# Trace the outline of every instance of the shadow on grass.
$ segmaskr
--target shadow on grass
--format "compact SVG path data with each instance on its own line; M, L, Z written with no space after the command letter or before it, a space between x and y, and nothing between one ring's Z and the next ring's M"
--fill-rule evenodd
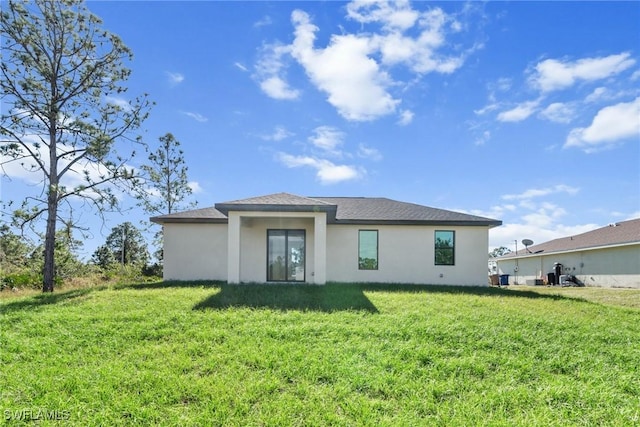
M21 299L3 304L0 307L0 313L8 313L16 311L27 310L46 305L56 304L68 301L87 295L92 292L106 289L106 286L100 286L96 287L90 287L70 290L57 293L45 293L27 298Z
M218 281L204 280L202 281L163 281L129 284L120 284L113 287L115 289L135 289L139 290L150 289L159 289L182 288L196 288L217 287L226 282Z
M440 293L500 297L509 297L539 299L562 300L575 300L588 302L581 298L554 294L546 294L528 290L520 289L516 286L503 287L475 286L432 285L400 284L387 284L362 283L354 285L360 287L363 291L372 292L398 292L421 293Z
M194 306L194 310L217 309L223 309L235 307L258 308L267 308L284 311L291 310L333 312L347 310L364 311L372 313L378 313L377 309L364 294L362 289L357 286L334 284L329 284L322 286L303 284L247 284L235 285L221 284L219 292L212 295Z
M578 297L572 297L554 294L542 294L534 291L493 287L468 286L397 284L382 284L362 283L352 284L330 283L322 286L299 284L252 284L230 285L222 283L218 285L221 291L212 295L194 306L195 310L210 309L223 309L232 307L269 308L279 310L306 310L330 312L345 310L362 310L374 313L380 312L367 297L365 292L376 292L433 294L440 293L464 295L472 295L493 297L522 298L590 302Z

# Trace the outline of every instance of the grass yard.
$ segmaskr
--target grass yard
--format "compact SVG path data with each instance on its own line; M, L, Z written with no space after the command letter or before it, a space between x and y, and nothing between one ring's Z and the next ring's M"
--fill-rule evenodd
M510 289L329 284L325 286L187 284L155 283L125 286L108 286L60 291L54 294L2 298L0 402L4 420L14 425L87 425L192 425L259 426L266 425L415 426L494 425L514 426L591 425L631 426L640 424L640 291L514 287Z

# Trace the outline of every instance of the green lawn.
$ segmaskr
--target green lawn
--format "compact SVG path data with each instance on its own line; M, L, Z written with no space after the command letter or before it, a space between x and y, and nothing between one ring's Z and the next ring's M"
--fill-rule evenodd
M12 424L38 425L279 425L464 426L639 425L640 417L640 291L612 290L608 293L590 289L421 287L406 285L390 286L329 284L325 286L182 284L150 284L63 290L54 294L2 299L0 403L4 419Z

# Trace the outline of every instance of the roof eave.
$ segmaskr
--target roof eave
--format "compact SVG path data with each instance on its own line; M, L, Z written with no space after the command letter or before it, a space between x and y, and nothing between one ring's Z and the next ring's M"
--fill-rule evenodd
M356 225L421 225L444 226L468 226L487 227L492 228L502 225L502 221L472 221L456 220L458 221L450 220L387 220L365 219L337 219L328 223L333 224Z
M229 219L225 218L208 218L204 217L200 218L191 218L186 217L178 218L173 218L151 217L150 221L157 224L180 223L184 224L189 223L204 223L227 224Z

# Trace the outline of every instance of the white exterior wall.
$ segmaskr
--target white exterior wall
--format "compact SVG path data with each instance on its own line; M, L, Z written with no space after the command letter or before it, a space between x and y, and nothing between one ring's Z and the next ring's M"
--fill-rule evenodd
M227 280L227 224L189 224L169 223L163 225L163 245L164 255L163 280Z
M327 281L344 282L411 283L419 284L474 285L487 285L487 275L488 227L424 226L408 226L340 225L330 224L327 228ZM358 270L358 230L378 230L378 270ZM436 230L455 230L455 266L435 266L435 234Z
M229 220L238 222L239 245L229 243L230 230L227 224L192 224L168 223L164 225L164 280L230 280L228 266L232 264L228 252L230 248L239 252L238 282L266 282L267 262L267 229L305 229L306 260L305 277L307 283L344 282L399 283L463 285L487 285L486 267L488 246L488 228L484 227L340 225L326 224L326 215L322 213L308 213L306 217L296 216L301 213L291 213L287 216L264 217L255 212L246 217L244 211L241 216ZM378 230L379 270L358 270L358 230ZM455 266L435 266L434 261L434 235L436 230L455 230ZM324 272L315 272L318 260L327 267ZM326 240L321 236L326 228ZM318 245L323 253L318 254Z
M510 274L509 284L534 284L534 279L546 278L548 272L553 271L554 263L558 262L563 265L563 274L574 275L587 286L640 288L640 244L631 245L544 255L530 255L517 259L497 260L499 274ZM518 271L515 270L517 260Z

